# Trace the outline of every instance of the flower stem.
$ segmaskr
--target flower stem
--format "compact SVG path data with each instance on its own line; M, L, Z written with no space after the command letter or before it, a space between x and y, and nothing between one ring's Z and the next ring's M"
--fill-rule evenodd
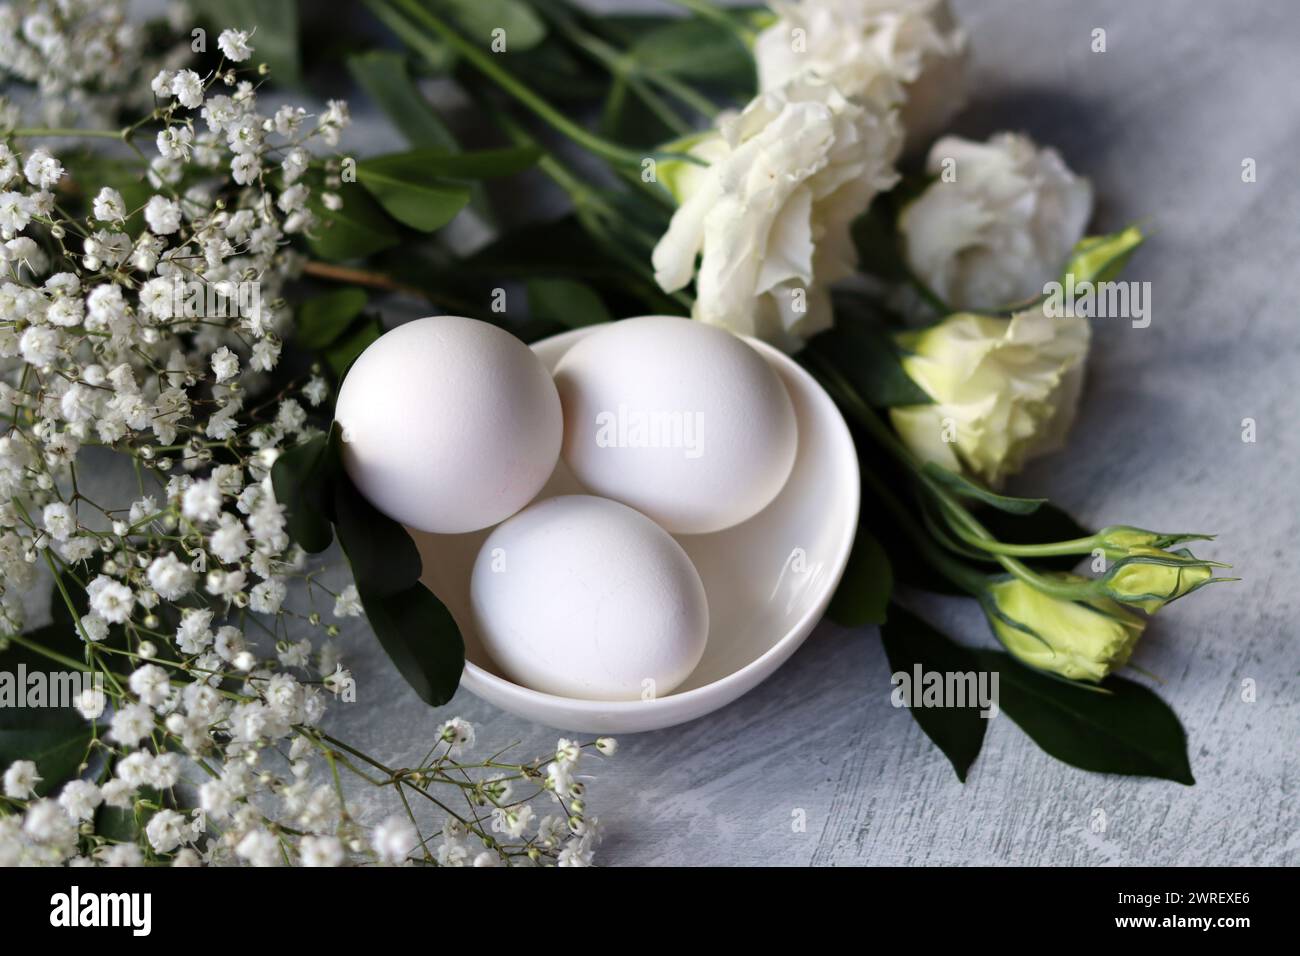
M938 501L953 528L960 534L963 528L968 534L962 538L973 544L1000 543L961 503L953 494L925 473L919 460L902 443L836 370L815 354L810 359L816 376L838 400L842 407L902 464L917 477L919 481ZM1056 581L1034 571L1014 558L990 549L994 558L1004 569L1031 586L1051 596L1069 600L1081 598L1093 593L1090 586Z
M627 149L596 135L568 118L496 62L493 56L485 52L415 0L365 0L369 6L399 7L410 18L431 30L481 73L553 128L579 145L612 163L634 166L639 165L646 157L641 152Z
M129 131L125 129L116 131L69 128L41 128L18 128L11 131L9 135L16 138L38 138L42 137L59 138L99 138L125 140Z
M669 0L675 4L694 13L702 19L707 20L721 26L734 34L748 50L752 50L753 45L757 36L757 32L739 21L727 12L717 7L709 0Z

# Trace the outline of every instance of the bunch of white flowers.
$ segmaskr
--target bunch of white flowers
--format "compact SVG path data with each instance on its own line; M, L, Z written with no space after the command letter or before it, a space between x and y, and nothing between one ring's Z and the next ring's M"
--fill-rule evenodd
M349 122L346 103L334 102L317 118L291 105L263 114L254 82L232 66L251 57L250 31L227 29L218 38L223 64L206 76L187 68L160 70L151 83L156 106L117 137L137 151L149 191L131 201L117 188L79 181L51 147L26 144L36 130L0 142L0 622L0 650L10 642L103 679L76 702L89 726L81 776L46 798L40 762L20 760L5 769L0 804L0 863L243 863L589 862L595 838L574 770L580 748L528 764L461 761L475 736L464 720L447 721L425 760L414 770L393 770L319 730L328 697L353 692L327 618L362 614L355 585L333 590L290 538L269 474L280 451L315 434L308 412L328 398L327 380L314 372L266 395L293 314L283 294L303 262L291 243L316 226L308 178L337 186L339 159L314 159L312 151L333 148ZM445 809L433 788L464 796L465 809L451 811L437 859L414 814L369 832L347 811L337 767ZM23 597L40 570L50 575L85 649L76 657L59 654L23 630ZM86 469L98 467L107 450L135 467L140 491L131 502L99 503L83 492ZM111 809L139 826L129 835L100 830L101 814ZM535 823L531 800L551 799L561 812ZM85 216L66 214L67 197L84 197ZM134 141L152 129L151 155ZM46 36L29 23L19 27L28 38ZM612 742L584 744L612 753Z
M146 47L147 25L129 20L126 0L22 0L0 4L0 78L31 87L33 95L21 101L0 100L0 130L10 130L18 124L24 105L46 125L67 125L77 121L94 125L112 125L123 108L149 105L147 91L140 83L154 61ZM178 43L161 55L164 62L188 55L189 43Z

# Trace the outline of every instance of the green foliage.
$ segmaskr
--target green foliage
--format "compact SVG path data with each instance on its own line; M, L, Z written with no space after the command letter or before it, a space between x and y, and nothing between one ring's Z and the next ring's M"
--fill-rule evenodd
M250 30L256 29L252 42L254 54L251 62L268 64L275 83L298 87L302 82L299 53L299 13L297 0L194 0L195 7L200 16L218 32L227 28ZM217 35L209 37L210 50L215 50Z
M367 303L367 295L362 289L346 288L333 291L305 301L298 309L295 338L298 344L304 348L315 350L323 349L335 342L361 313Z
M913 674L919 664L923 673L963 674L976 672L978 666L975 654L953 641L921 619L897 604L890 608L889 619L880 631L891 673ZM981 717L978 702L968 701L968 706L909 707L909 711L925 733L947 757L960 781L965 782L970 768L981 750L989 719ZM913 695L920 694L921 688L913 687Z
M893 589L893 572L889 557L875 536L860 523L846 569L827 611L834 621L844 626L853 627L885 624L886 611Z

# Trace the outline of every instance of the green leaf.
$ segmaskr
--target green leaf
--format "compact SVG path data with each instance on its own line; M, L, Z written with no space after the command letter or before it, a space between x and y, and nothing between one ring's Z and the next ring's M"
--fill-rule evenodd
M64 783L78 777L92 736L90 725L75 710L43 708L2 708L0 712L0 766L6 767L14 761L20 759L33 761L42 780L36 787L37 796L44 796L59 788Z
M363 290L356 288L345 288L307 300L300 306L297 325L296 340L301 347L313 350L325 348L337 340L365 307L368 297Z
M347 64L353 78L414 147L455 150L459 148L454 136L430 106L410 76L404 56L396 52L378 50L348 57Z
M979 520L999 541L1015 544L1031 544L1071 540L1092 535L1092 531L1084 527L1065 511L1051 502L1042 505L1030 514L1014 514L1001 510L980 511ZM1041 570L1071 571L1081 560L1077 554L1032 559L1029 563Z
M301 84L298 35L299 29L297 0L196 0L197 11L214 26L217 31L227 28L255 31L250 41L255 51L248 64L266 63L270 67L272 80L279 84L296 86ZM214 50L216 37L211 38Z
M471 200L471 190L464 184L433 181L418 173L406 178L398 178L392 173L364 169L364 163L358 165L358 180L393 218L410 227L425 232L431 232L446 226Z
M519 0L438 0L436 5L443 8L458 23L469 39L490 50L498 29L503 30L507 53L521 52L536 47L547 35L546 25L533 9Z
M311 553L318 553L328 548L333 539L330 521L332 513L332 486L339 471L334 440L336 426L332 425L329 434L322 433L299 445L281 453L272 466L271 477L276 500L285 507L288 532L292 540Z
M370 173L372 178L403 182L412 182L433 177L463 180L497 178L516 174L534 166L542 154L538 147L529 145L465 152L450 151L443 148L418 149L366 159L358 164L358 174Z
M136 237L143 228L144 222L142 210L154 192L145 178L144 164L136 161L106 156L95 153L72 153L60 156L68 170L71 182L81 191L85 212L89 214L94 197L102 187L111 187L120 193L128 215L126 221L127 232Z
M474 180L512 175L534 166L541 154L535 146L460 153L439 149L420 149L363 160L357 167L358 179L393 217L413 228L428 232L442 227L468 204L472 195L470 187L460 180Z
M868 212L857 218L852 225L851 234L858 256L859 270L893 282L901 282L907 278L908 268L904 259L891 203L873 203Z
M395 10L389 3L378 0L365 0L367 9L373 14L399 39L420 56L431 69L437 72L448 71L457 59L445 42L433 36L426 30L411 23L407 17Z
M325 358L336 378L341 381L352 364L361 353L382 334L382 327L377 318L366 317L326 350Z
M851 554L842 579L832 599L828 611L833 620L846 627L855 627L885 624L886 610L893 588L893 573L889 558L874 535L860 524L857 532Z
M806 345L813 353L832 364L866 402L874 407L927 404L933 400L907 374L902 365L897 347L885 328L874 320L860 315L837 322L834 327L811 338ZM837 315L844 310L837 305Z
M366 615L380 643L403 677L422 700L434 707L448 702L456 691L464 665L464 643L456 623L447 608L421 583L385 596L377 596L358 589Z
M46 796L67 781L77 777L92 736L92 725L71 707L32 706L16 707L17 701L4 700L0 707L0 769L19 759L34 761L43 780L36 789L39 796ZM13 641L0 655L0 681L12 682L3 693L20 694L19 679L38 673L46 675L46 696L56 690L49 685L50 674L65 673L70 670L58 662ZM24 638L52 651L80 660L83 655L83 646L75 632L60 624L51 624L25 634ZM32 692L29 683L25 691Z
M666 141L676 138L676 131L665 123L663 118L647 105L644 97L630 84L625 76L615 76L611 80L601 108L599 127L600 133L607 138L631 146L653 150Z
M915 685L915 668L919 665L923 673L954 674L978 674L980 665L976 654L955 642L900 606L896 604L890 607L888 620L881 629L881 636L892 673L905 675ZM980 752L989 720L980 716L978 700L970 706L909 707L910 712L925 733L948 758L959 779L964 783L970 768ZM920 695L922 688L912 686L912 696Z
M1140 684L1112 676L1099 686L1110 693L1100 693L1037 673L1000 652L979 651L981 667L1000 672L999 701L1002 710L1048 754L1068 764L1088 771L1161 778L1192 786L1195 782L1188 759L1186 734L1176 715L1156 694Z
M643 74L670 74L681 78L716 83L732 88L751 91L756 84L753 57L733 32L713 22L698 18L673 18L663 25L640 34L632 43L627 52L628 59Z
M1046 498L1028 498L1008 496L996 493L972 481L933 462L927 462L923 468L924 472L947 489L960 497L980 502L1004 512L1019 515L1030 515L1048 502Z
M600 298L590 287L570 279L558 278L539 278L528 280L526 284L530 312L533 318L550 320L571 329L612 321L613 317Z
M374 597L387 597L417 585L422 571L422 563L417 547L403 526L380 512L359 493L345 474L340 473L333 485L335 522L340 544L347 556L359 591Z
M356 188L355 184L347 184L337 193L342 197L343 205L339 210L328 210L321 200L322 185L318 176L312 186L309 207L319 222L308 239L310 247L320 257L334 262L365 257L398 244L397 226L363 188Z

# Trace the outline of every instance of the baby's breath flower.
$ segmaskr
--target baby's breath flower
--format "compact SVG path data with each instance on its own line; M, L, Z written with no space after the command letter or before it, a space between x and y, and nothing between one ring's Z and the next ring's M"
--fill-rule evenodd
M222 54L228 59L235 62L243 62L251 56L253 49L249 44L250 32L232 29L227 29L222 31L218 38L218 47Z

